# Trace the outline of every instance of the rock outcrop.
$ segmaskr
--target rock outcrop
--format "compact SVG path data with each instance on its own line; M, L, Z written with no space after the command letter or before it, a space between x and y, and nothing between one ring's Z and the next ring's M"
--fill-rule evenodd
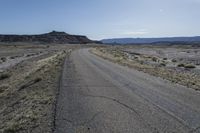
M67 44L65 43L72 44L83 44L92 43L96 42L89 39L85 36L75 35L71 35L64 32L62 32L52 31L52 32L44 34L36 35L0 35L0 42L6 42L10 43L13 42L31 42L46 43L50 43Z

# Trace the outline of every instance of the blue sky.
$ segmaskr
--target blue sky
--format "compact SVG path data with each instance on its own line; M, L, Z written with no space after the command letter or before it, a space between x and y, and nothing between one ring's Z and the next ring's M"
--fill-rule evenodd
M200 0L0 0L0 34L36 34L53 31L52 30L64 31L71 34L82 34L87 36L92 39L132 37L152 37L195 36L200 35Z

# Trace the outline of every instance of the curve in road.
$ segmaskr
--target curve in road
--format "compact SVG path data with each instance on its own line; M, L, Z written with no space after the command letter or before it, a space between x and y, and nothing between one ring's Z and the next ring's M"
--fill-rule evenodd
M69 133L73 132L90 133L144 133L179 133L200 132L200 93L191 89L175 84L173 84L165 80L155 77L149 75L108 61L94 55L89 52L89 49L81 49L73 52L70 57L66 59L61 84L60 92L58 100L56 116L56 133Z

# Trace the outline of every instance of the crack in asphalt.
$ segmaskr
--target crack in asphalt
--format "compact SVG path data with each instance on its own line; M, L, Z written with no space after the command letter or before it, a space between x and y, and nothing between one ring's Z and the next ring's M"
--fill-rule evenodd
M149 123L145 121L141 115L133 108L124 103L123 103L118 100L114 98L104 96L100 96L96 95L95 97L95 95L83 94L81 94L87 97L100 98L106 99L114 102L119 104L128 109L135 113L139 118L140 119L144 122L145 122L146 125L155 131L155 133L159 133L158 129L154 127Z
M172 113L166 110L166 109L159 105L153 102L147 98L138 93L137 96L138 96L147 102L154 106L158 108L162 111L170 116L176 120L190 130L195 130L187 124L184 120L178 117L177 117ZM131 86L127 84L123 87L129 86Z
M168 111L162 107L154 103L148 99L143 96L139 94L136 95L140 97L143 99L149 103L150 103L161 110L169 115L183 125L190 130L195 130L189 126L185 121L177 117L172 113ZM97 65L93 60L89 60L93 63L90 64L92 65L98 69L99 69L99 65ZM130 84L131 83L128 83L121 85L126 88L127 87L131 87ZM102 71L100 71L103 73L106 73Z
M199 127L197 127L189 132L190 133L194 133L200 129L200 125Z
M102 70L97 63L90 59L84 58L80 55L79 60L83 60L82 64L80 63L74 62L74 60L68 58L68 63L65 64L65 76L62 80L64 84L61 83L61 89L65 88L68 92L65 94L75 99L69 103L77 106L76 110L81 108L79 103L80 102L76 103L77 100L82 100L81 105L84 101L84 104L88 102L90 104L94 104L97 99L97 106L100 100L105 100L105 103L109 101L118 107L121 112L127 111L130 113L129 118L132 114L134 120L138 121L139 124L141 124L140 127L147 128L151 132L157 133L162 132L162 130L166 131L171 131L169 127L169 130L167 130L165 125L159 126L160 125L155 125L154 120L149 120L147 116L143 114L143 110L131 103L127 103L125 98L121 99L120 97L111 95L101 94L101 90L97 91L95 90L97 89L91 90L95 87L104 87L102 84L111 83L112 87L111 88L135 88L131 91L137 90L138 87L132 86L132 82L126 78L125 82L118 79L109 80L113 77L103 69L105 71L100 71ZM95 108L94 112L86 112L89 110L84 110L79 112L80 118L73 112L72 114L65 112L59 111L62 113L66 113L68 114L57 117L56 121L60 121L56 124L58 130L61 123L61 130L62 126L71 130L76 130L76 128L82 127L86 128L91 125L99 120L103 122L104 119L109 120L109 118L105 118L98 116L102 113L105 113L105 117L107 114L103 110L95 110L98 108ZM146 97L141 93L133 93L137 96L144 102L146 106L152 107L154 109L159 110L159 113L166 115L169 119L174 121L184 129L186 129L185 131L189 133L195 133L199 131L200 127L197 125L191 128L187 122L185 121L171 112L161 105L157 103L150 98ZM92 80L89 79L95 77L94 76L101 73L102 77L97 77L95 79L101 78L106 79L107 82L98 82L97 86L96 86L96 82L92 82L92 84L90 84ZM92 74L87 76L87 68ZM111 107L108 111L113 111L113 108ZM118 77L118 75L114 74L114 77ZM90 100L94 100L94 102L90 103ZM113 125L112 120L109 124ZM174 128L173 123L169 123L172 124L172 128ZM122 74L122 78L126 77ZM96 98L94 99L86 99L88 98ZM80 67L76 68L78 64ZM82 70L83 66L86 68ZM77 95L83 95L80 97ZM175 124L175 128L178 128ZM94 128L100 128L99 126ZM163 124L168 124L166 123L160 123ZM98 111L103 111L99 113ZM132 126L130 122L130 127ZM81 71L79 72L79 68ZM78 99L75 97L79 97ZM152 118L153 119L154 115ZM155 121L158 122L160 121Z

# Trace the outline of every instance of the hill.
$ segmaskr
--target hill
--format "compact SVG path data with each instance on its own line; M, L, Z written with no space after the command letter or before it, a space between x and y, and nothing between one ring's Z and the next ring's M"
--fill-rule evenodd
M25 42L48 43L54 43L63 44L67 43L72 44L83 44L96 42L89 39L85 36L75 35L71 35L64 32L51 31L53 32L37 35L0 35L0 42L9 42L7 43L16 42Z
M143 44L158 43L164 42L167 43L171 43L178 42L189 43L200 42L200 36L195 36L197 37L175 37L159 38L120 38L110 39L106 39L100 40L104 43L109 44Z

